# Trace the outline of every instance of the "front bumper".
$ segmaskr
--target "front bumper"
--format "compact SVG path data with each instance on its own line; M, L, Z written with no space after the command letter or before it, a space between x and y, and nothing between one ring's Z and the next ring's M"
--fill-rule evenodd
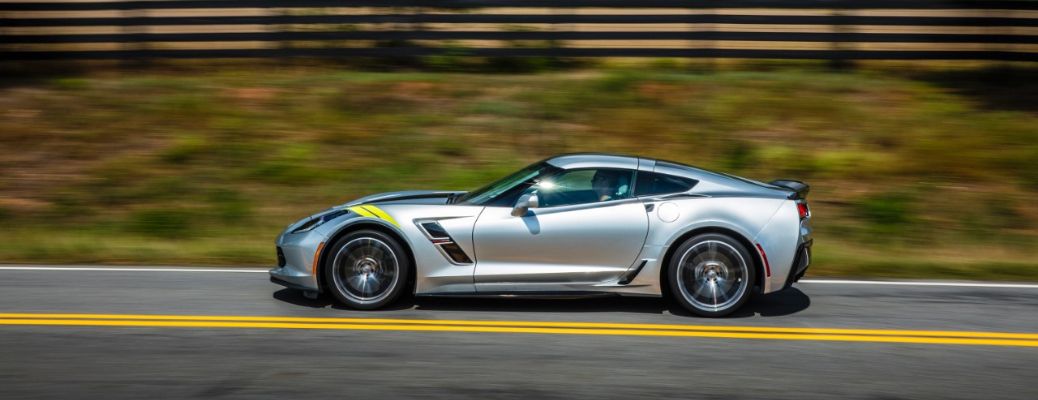
M294 234L290 233L285 233L278 237L276 242L278 253L278 266L269 270L270 280L275 283L291 288L307 291L320 291L316 270L320 255L319 252L323 247L327 237L316 231L309 231Z
M315 277L311 274L301 274L286 267L277 267L268 271L270 276L270 281L288 288L307 291L319 291L319 287L316 283Z

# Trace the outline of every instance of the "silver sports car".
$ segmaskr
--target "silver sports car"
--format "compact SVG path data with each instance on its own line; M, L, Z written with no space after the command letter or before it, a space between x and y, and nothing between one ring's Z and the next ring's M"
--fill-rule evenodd
M710 317L727 315L742 306L752 294L779 291L801 278L809 265L812 245L811 215L805 200L809 187L799 181L781 180L767 184L676 163L638 157L601 154L570 154L542 160L475 191L405 191L371 195L326 210L289 225L276 240L278 266L270 271L271 280L314 297L325 292L350 308L373 309L387 305L406 292L419 296L538 296L571 297L609 294L631 296L670 296L693 313Z

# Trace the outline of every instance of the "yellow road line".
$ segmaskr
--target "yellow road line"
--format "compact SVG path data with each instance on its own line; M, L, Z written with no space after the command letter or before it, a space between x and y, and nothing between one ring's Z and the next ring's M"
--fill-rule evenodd
M555 328L476 326L369 324L329 324L270 322L183 321L110 320L60 319L0 319L0 325L88 326L148 327L225 328L347 330L453 332L561 334L572 335L598 335L713 338L824 341L969 345L1008 346L1023 347L1038 347L1038 340L981 339L977 338L950 338L895 336L866 336L809 334L754 333L676 331L658 330Z
M566 334L732 338L741 339L810 340L872 342L983 345L1038 347L1038 334L990 332L848 329L761 327L606 323L511 321L431 320L343 318L157 315L109 314L46 314L0 313L0 325L130 326L159 327L307 329L475 332Z
M582 322L467 320L433 320L411 319L310 317L229 316L217 316L201 315L197 316L177 315L123 314L46 314L0 313L0 318L49 319L132 319L190 321L243 321L368 324L395 324L518 327L598 328L611 329L639 329L662 330L742 332L765 333L830 334L851 335L910 336L996 338L1038 340L1038 334L1023 333L953 331L859 329L774 327L733 326L713 325L653 324Z

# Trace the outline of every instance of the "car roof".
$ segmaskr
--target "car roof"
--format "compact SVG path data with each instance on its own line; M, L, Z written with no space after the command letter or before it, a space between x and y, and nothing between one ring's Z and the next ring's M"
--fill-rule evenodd
M639 165L648 166L650 171L654 169L658 170L662 168L666 172L671 174L689 176L697 176L701 174L706 174L728 179L745 179L678 162L622 154L602 153L590 153L574 153L558 155L544 160L547 164L563 169L610 168L639 169Z
M699 181L698 191L712 192L730 194L734 193L753 194L769 196L784 196L785 191L772 185L736 176L713 171L677 162L619 154L599 153L574 153L560 155L546 159L545 163L562 169L607 168L639 169L639 163L643 166L650 166L650 171L690 178Z
M553 166L564 169L593 168L614 168L637 169L639 160L639 157L626 155L599 153L575 153L556 156L545 160L545 162ZM641 160L648 160L643 158Z

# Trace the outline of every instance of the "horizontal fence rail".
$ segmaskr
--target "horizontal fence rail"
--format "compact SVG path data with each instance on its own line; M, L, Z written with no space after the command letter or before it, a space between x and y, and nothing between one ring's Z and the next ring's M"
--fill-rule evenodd
M589 8L594 7L613 8L762 8L809 9L964 9L1038 9L1038 4L1031 0L637 0L434 0L228 0L132 0L126 1L80 2L44 1L0 2L0 11L72 11L126 9L131 8L165 9L240 8L325 7L418 7L440 9L464 9L497 7L520 8Z
M37 1L0 2L0 61L178 58L377 57L416 57L436 55L495 57L675 57L796 59L991 60L1038 61L1038 0L739 0L717 1L695 0L552 0L369 0L279 0Z

